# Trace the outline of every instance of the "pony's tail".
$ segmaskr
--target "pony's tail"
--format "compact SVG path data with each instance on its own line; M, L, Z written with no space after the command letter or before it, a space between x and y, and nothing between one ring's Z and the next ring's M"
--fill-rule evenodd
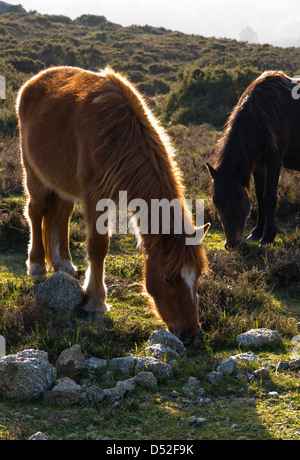
M46 268L49 270L52 264L51 247L51 231L54 215L54 192L52 192L48 198L46 214L43 216L41 228L42 230L42 239L44 248Z

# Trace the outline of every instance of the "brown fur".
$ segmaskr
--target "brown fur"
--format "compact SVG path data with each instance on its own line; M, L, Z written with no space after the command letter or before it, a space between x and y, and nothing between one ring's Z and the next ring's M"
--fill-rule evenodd
M69 219L75 198L82 201L88 228L88 242L87 247L90 264L90 276L86 287L90 300L85 308L100 317L107 310L103 266L109 243L109 236L96 233L96 204L102 198L109 198L117 202L119 191L127 191L129 201L135 198L144 199L149 205L151 199L178 199L183 203L184 192L180 173L175 163L169 139L147 106L142 96L124 77L108 69L100 73L88 72L78 68L62 67L45 70L27 82L20 91L17 105L21 135L22 155L29 199L28 214L32 232L32 240L28 260L29 273L36 275L45 273L45 261L49 264L55 258L54 267L72 271L71 257L67 245ZM208 268L203 246L186 246L184 235L150 235L141 235L146 268L145 274L148 291L154 291L153 280L160 286L160 294L152 296L161 315L178 335L188 330L189 337L193 337L198 327L196 298L192 301L190 291L180 277L180 269L186 264L198 276ZM164 273L179 279L174 289L164 284ZM173 306L168 300L170 289L175 293ZM159 299L163 290L164 299Z

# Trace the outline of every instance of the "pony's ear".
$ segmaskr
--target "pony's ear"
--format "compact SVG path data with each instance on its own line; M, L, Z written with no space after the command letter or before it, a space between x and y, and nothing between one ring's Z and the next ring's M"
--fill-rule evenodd
M209 163L206 163L207 168L211 178L213 180L215 179L217 172Z

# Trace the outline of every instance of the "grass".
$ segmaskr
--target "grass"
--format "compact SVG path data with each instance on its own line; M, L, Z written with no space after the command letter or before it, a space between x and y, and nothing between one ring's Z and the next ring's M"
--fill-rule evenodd
M243 244L235 250L225 251L223 233L209 198L210 183L204 164L212 153L218 133L208 126L198 127L175 127L173 131L178 160L183 171L188 195L204 197L206 201L206 219L213 223L205 241L211 271L199 280L201 333L198 341L186 351L186 355L175 366L173 379L160 385L155 393L139 389L116 404L103 403L100 407L48 407L41 401L16 402L0 399L0 439L26 439L36 431L43 431L52 439L163 439L299 439L299 374L290 372L280 373L272 371L270 380L248 382L228 377L219 386L213 387L204 376L231 355L241 351L236 344L236 335L251 328L264 327L278 330L283 337L283 345L255 352L263 361L276 366L277 362L291 360L292 339L297 333L296 323L300 321L300 271L298 218L300 209L296 175L282 177L280 195L284 196L285 187L296 192L290 196L288 218L285 200L279 204L278 214L280 226L285 231L277 236L275 246L260 247L256 244ZM29 232L23 213L25 200L22 190L17 151L17 138L2 146L0 160L6 179L0 182L0 334L6 336L8 353L15 353L27 347L46 350L53 365L62 350L79 342L86 357L93 356L108 359L130 353L143 354L146 342L152 331L165 326L153 313L151 303L142 290L143 259L132 235L114 236L106 263L106 280L108 288L108 301L113 306L102 323L87 320L82 314L55 313L34 301L27 293L32 282L26 275L25 265ZM80 205L76 205L71 224L71 250L74 262L78 266L77 278L82 282L87 265L85 247L86 230ZM190 375L197 377L211 399L212 404L200 405L190 401L183 389ZM192 416L207 418L206 422L197 428L189 424ZM280 400L269 399L268 391L279 391ZM97 373L94 382L103 385L104 374ZM255 221L251 217L244 235L248 234ZM179 392L179 398L171 400L170 395L173 390Z

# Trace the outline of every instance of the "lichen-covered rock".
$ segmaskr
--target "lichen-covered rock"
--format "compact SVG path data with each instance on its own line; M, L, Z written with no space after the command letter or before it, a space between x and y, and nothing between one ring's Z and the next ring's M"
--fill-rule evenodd
M153 332L150 337L148 341L148 345L159 344L166 345L174 350L179 354L184 353L185 349L184 345L176 336L164 329L160 329Z
M43 395L44 402L48 404L54 404L71 405L79 403L83 398L83 391L80 385L76 384L77 383L68 377L64 377L56 381L53 389Z
M73 311L84 302L85 294L79 282L72 276L64 272L57 272L51 276L42 283L31 287L31 291L36 299L46 303L55 310Z
M105 397L105 393L104 390L99 387L95 385L86 389L85 396L88 402L88 403L97 405L103 401Z
M113 372L121 375L124 377L129 376L134 374L136 361L137 361L137 358L130 356L126 357L124 357L114 358L109 361L109 365L108 366L109 370Z
M104 389L104 393L106 397L114 401L118 400L124 397L126 393L133 391L135 387L135 382L134 378L131 378L126 380L117 382L116 386L113 388L108 389Z
M37 398L50 389L55 376L55 370L48 360L48 353L44 351L34 350L29 349L20 352L15 355L9 355L0 359L0 394L5 397L17 400L23 400Z
M96 370L105 368L107 365L107 360L94 357L89 357L91 358L86 359L85 364L86 369L90 371L94 371Z
M244 346L248 346L256 348L259 348L263 346L276 344L281 342L282 340L281 336L277 331L273 331L268 329L260 328L262 329L252 329L248 331L237 336L237 343Z
M70 348L63 350L58 359L56 365L58 374L65 377L69 377L82 370L85 368L85 359L81 351L80 345L76 344Z
M170 365L152 357L146 357L142 358L139 358L136 365L136 374L141 371L148 371L153 373L158 380L164 380L170 378L172 375L172 369Z
M179 356L179 354L173 349L167 345L159 343L158 343L147 346L145 350L148 356L149 355L161 360L166 361L176 360Z
M157 379L152 372L148 372L142 371L136 375L134 379L137 384L142 388L147 389L151 389L153 390L157 388Z

